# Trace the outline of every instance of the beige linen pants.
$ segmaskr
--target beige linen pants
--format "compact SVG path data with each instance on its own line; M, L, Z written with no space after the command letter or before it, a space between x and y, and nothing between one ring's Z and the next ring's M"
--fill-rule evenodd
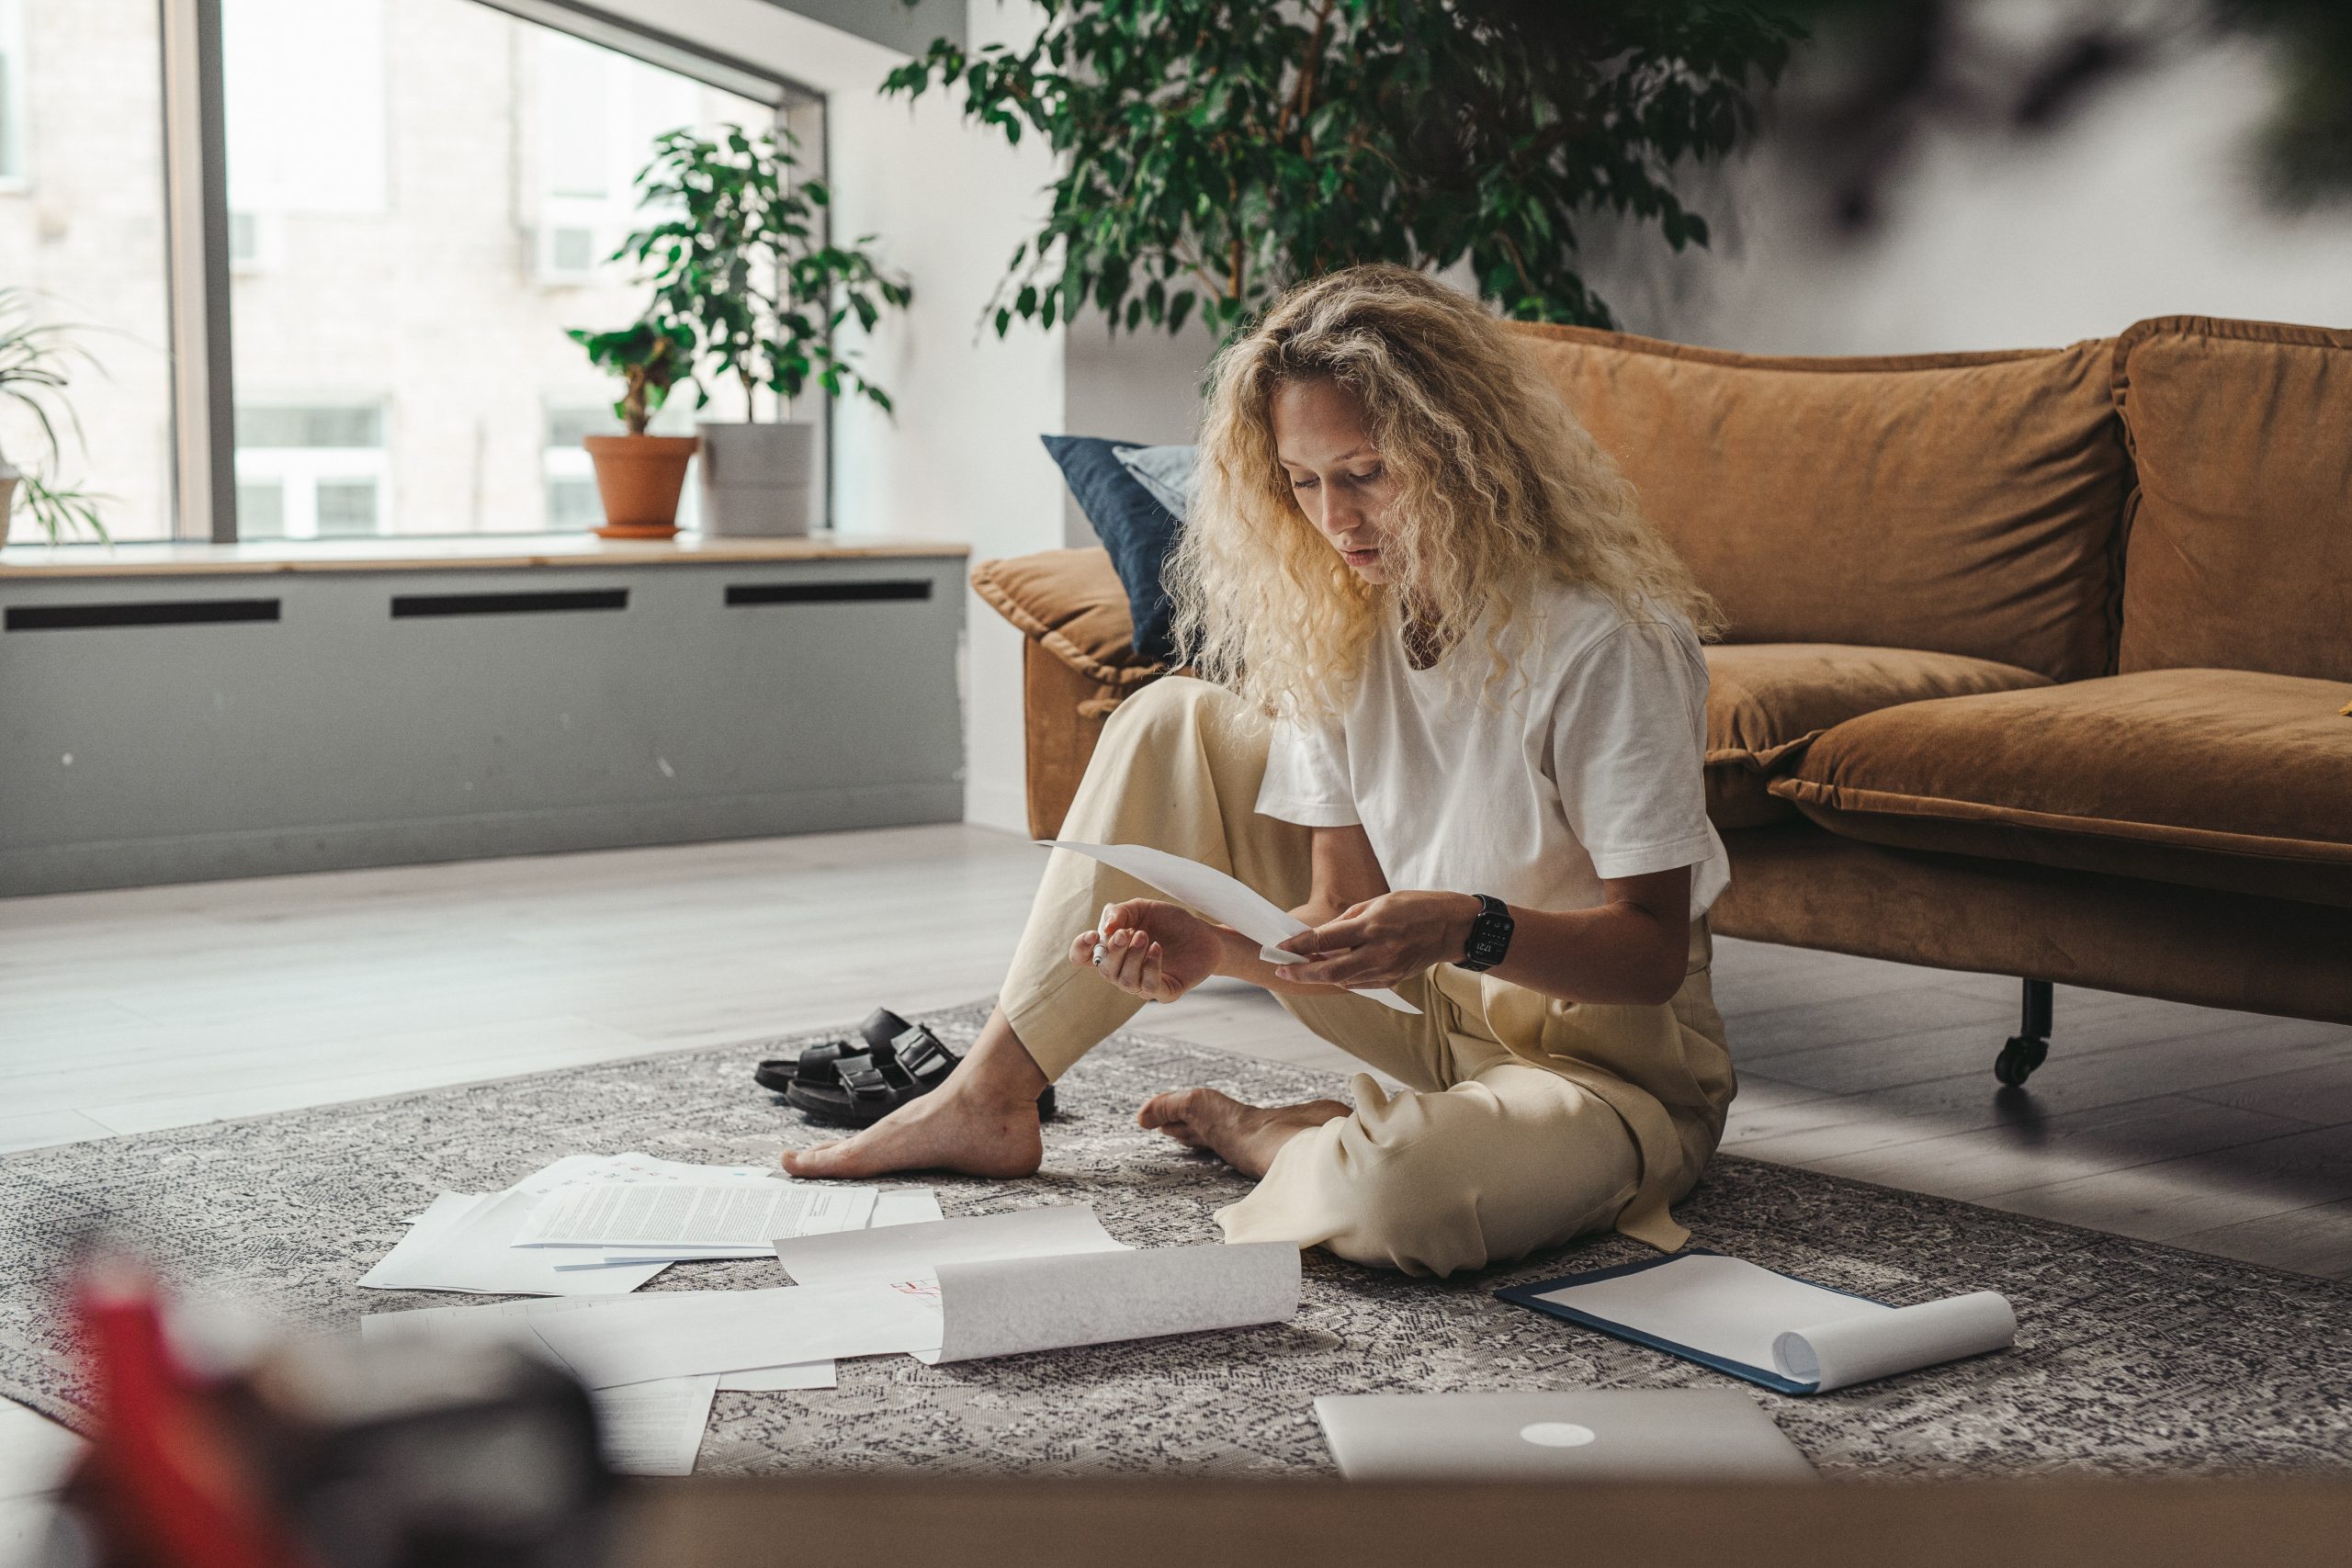
M1408 1087L1392 1096L1367 1074L1353 1079L1354 1112L1292 1138L1253 1192L1217 1214L1229 1241L1288 1240L1362 1262L1437 1276L1516 1258L1610 1226L1671 1251L1688 1239L1667 1213L1713 1154L1735 1086L1708 981L1709 945L1703 921L1693 924L1690 971L1680 993L1664 1007L1608 1007L1570 1003L1444 964L1396 987L1424 1011L1403 1015L1359 995L1277 996L1314 1032ZM1071 840L1148 844L1226 870L1286 908L1310 895L1310 830L1255 814L1269 732L1232 694L1200 681L1173 676L1148 686L1119 707L1107 725L1061 832ZM1130 1020L1145 1003L1068 959L1074 938L1094 926L1104 905L1157 893L1099 862L1061 851L1051 859L1000 999L1015 1032L1050 1078Z

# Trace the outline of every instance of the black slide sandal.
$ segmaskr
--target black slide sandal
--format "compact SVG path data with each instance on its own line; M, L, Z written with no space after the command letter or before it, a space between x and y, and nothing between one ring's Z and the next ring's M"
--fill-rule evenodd
M831 1125L863 1129L942 1085L961 1061L926 1026L910 1026L888 1043L888 1049L840 1056L833 1063L833 1083L803 1077L785 1090L786 1101L814 1121ZM1049 1085L1037 1100L1041 1121L1055 1113L1055 1091Z
M889 1055L892 1041L911 1028L906 1021L886 1009L877 1009L858 1026L858 1041L833 1040L808 1046L796 1057L763 1060L754 1069L753 1077L758 1086L778 1095L787 1094L795 1081L838 1086L840 1062L852 1055Z

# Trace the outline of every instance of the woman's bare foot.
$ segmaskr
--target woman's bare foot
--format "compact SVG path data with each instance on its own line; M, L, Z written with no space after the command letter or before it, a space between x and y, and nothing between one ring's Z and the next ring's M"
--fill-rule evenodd
M785 1151L781 1163L786 1173L797 1178L861 1178L910 1169L944 1169L992 1178L1012 1178L1034 1174L1042 1161L1042 1140L1035 1101L1005 1103L957 1089L951 1083L905 1106L854 1135L807 1149Z
M910 1169L944 1169L999 1179L1032 1175L1042 1162L1042 1142L1035 1101L1048 1082L1000 1010L993 1012L971 1049L943 1086L851 1136L806 1149L786 1151L780 1161L787 1175L808 1178L861 1178Z
M1282 1146L1298 1134L1351 1113L1351 1107L1335 1100L1319 1100L1297 1104L1263 1108L1248 1105L1210 1088L1193 1088L1154 1096L1138 1110L1137 1123L1144 1128L1159 1130L1188 1147L1206 1148L1243 1175L1262 1178Z

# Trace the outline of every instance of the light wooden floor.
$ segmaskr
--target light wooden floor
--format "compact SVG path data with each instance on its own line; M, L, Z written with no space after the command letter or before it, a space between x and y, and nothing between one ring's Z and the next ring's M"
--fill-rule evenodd
M731 1041L853 1020L878 1002L910 1012L992 992L1019 930L1043 854L1020 840L968 827L938 827L0 901L0 1149L24 1148ZM2051 1060L2023 1094L1998 1094L1989 1066L2018 1006L2014 981L1723 941L1714 979L1743 1080L1724 1146L1735 1152L2318 1274L2352 1278L2352 1030L2062 989ZM1352 1064L1248 987L1214 987L1146 1016L1144 1027L1238 1054L1350 1070ZM33 1503L70 1446L48 1423L0 1404L0 1562L31 1527Z

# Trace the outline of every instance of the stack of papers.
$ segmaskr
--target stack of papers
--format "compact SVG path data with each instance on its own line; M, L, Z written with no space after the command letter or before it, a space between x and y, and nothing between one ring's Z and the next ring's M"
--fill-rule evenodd
M533 1348L566 1366L597 1394L618 1465L659 1474L684 1472L644 1467L690 1462L716 1391L831 1386L834 1359L904 1353L932 1363L1283 1321L1295 1314L1300 1284L1299 1249L1288 1242L1132 1251L1109 1235L1089 1206L1049 1208L974 1218L883 1225L886 1212L912 1213L919 1205L907 1199L876 1206L873 1227L785 1238L773 1250L797 1283L786 1288L560 1298L370 1315L362 1332L501 1337Z
M928 1361L951 1361L1282 1321L1295 1314L1300 1277L1298 1248L1287 1242L1131 1251L1109 1236L1090 1207L1074 1205L778 1242L775 1253L800 1284L786 1289L663 1292L609 1302L591 1311L541 1310L553 1303L524 1303L526 1318L544 1347L592 1388L731 1371L776 1362L902 1353Z
M368 1289L604 1297L635 1291L673 1261L768 1258L776 1237L937 1219L940 1210L927 1189L882 1193L872 1188L793 1182L764 1168L689 1165L633 1154L566 1156L497 1194L443 1194L414 1222L409 1235L358 1282Z

